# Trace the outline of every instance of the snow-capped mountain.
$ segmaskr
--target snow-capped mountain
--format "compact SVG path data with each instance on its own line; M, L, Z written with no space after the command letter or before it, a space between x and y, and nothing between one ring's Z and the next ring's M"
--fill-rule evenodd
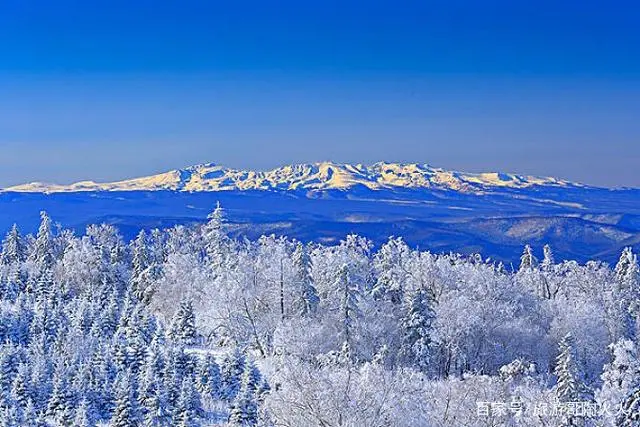
M50 193L96 191L144 191L167 190L191 192L213 191L258 190L347 190L356 186L363 186L371 190L402 188L451 190L470 193L480 192L493 188L508 188L521 189L535 186L568 187L580 187L582 185L554 178L529 176L499 173L480 173L476 174L451 171L413 163L377 163L368 166L360 164L355 165L326 162L321 163L289 165L266 171L250 171L230 169L212 163L199 165L151 176L107 183L98 183L91 181L84 181L68 185L48 184L37 182L11 187L3 190L9 192L33 192Z
M267 171L245 171L226 168L215 164L204 164L151 176L110 183L86 181L68 185L33 183L16 186L0 191L0 234L6 232L16 220L23 230L35 231L39 223L40 211L45 210L59 223L80 232L88 224L105 222L117 225L127 238L133 237L141 228L159 228L204 221L218 201L229 214L230 233L252 239L264 234L284 234L304 241L337 242L349 233L358 233L381 245L390 235L403 237L409 244L436 251L479 252L486 256L517 262L525 242L539 247L547 242L553 246L557 255L584 261L593 258L613 260L624 246L640 247L640 189L610 189L587 186L557 179L494 173L467 173L450 171L419 164L378 163L368 166L325 162L285 166Z

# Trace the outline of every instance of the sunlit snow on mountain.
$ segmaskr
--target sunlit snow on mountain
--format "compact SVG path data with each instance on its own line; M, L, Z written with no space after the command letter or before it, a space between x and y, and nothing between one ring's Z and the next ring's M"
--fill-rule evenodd
M5 191L34 192L120 191L168 190L183 191L281 190L311 190L348 189L360 185L372 190L400 188L429 188L467 192L480 191L494 187L517 188L525 188L537 185L559 187L578 186L578 184L556 179L498 173L473 174L450 171L419 164L377 163L370 166L324 162L322 163L289 165L266 171L250 171L229 169L212 163L195 166L151 176L109 183L98 183L91 181L83 181L68 186L35 182L9 188Z
M553 246L557 256L584 261L595 258L613 262L623 246L640 247L640 189L611 189L592 187L559 179L499 173L469 173L450 171L418 164L378 163L368 166L325 162L323 163L290 165L267 171L245 171L226 168L215 164L205 164L145 177L109 183L85 181L69 185L31 183L8 188L0 192L0 229L7 230L16 219L25 232L35 231L41 209L47 210L57 222L80 231L88 224L102 221L118 225L125 236L131 237L141 228L163 227L203 221L216 203L221 202L229 214L228 231L233 235L253 238L272 233L291 236L305 241L336 242L351 232L361 234L380 244L392 235L403 237L410 245L438 252L453 251L467 253L479 252L486 256L515 262L526 242L538 248L547 242Z

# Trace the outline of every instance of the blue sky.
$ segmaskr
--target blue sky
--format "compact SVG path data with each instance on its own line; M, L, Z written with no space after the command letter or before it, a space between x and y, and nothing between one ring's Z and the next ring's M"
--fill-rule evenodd
M271 168L285 163L330 160L341 162L408 161L467 171L494 170L556 176L604 186L640 186L640 7L629 2L469 1L342 2L258 1L48 1L10 0L0 3L0 187L33 180L68 182L84 179L109 180L142 175L204 162L214 162L237 168Z

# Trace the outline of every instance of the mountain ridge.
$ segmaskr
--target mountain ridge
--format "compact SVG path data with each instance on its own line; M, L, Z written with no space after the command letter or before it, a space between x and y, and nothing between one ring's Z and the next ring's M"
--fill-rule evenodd
M427 164L380 162L370 165L327 162L318 162L287 165L265 171L232 169L213 163L206 163L148 176L111 182L100 183L92 181L82 181L67 185L33 182L5 188L3 192L49 193L107 191L158 191L162 190L194 192L209 191L236 191L240 190L287 191L304 190L311 191L334 190L348 190L357 186L363 186L370 190L393 189L401 188L451 190L466 193L480 193L496 188L506 188L521 189L534 187L591 188L585 185L557 178L494 172L478 173L468 173L432 167Z

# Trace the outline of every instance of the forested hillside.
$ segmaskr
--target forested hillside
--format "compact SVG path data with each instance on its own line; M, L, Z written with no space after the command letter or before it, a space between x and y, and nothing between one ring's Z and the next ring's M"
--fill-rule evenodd
M37 236L23 235L15 226L3 240L0 268L0 426L198 426L221 425L256 426L509 426L640 425L640 358L637 347L640 330L640 273L635 253L625 248L616 266L595 262L555 261L551 247L525 249L516 269L475 256L423 252L410 248L401 237L393 237L377 251L367 239L351 234L335 245L305 244L284 237L266 236L253 240L233 239L227 236L223 209L217 207L206 224L142 231L132 242L125 242L113 225L90 225L82 237L55 226L45 212Z

